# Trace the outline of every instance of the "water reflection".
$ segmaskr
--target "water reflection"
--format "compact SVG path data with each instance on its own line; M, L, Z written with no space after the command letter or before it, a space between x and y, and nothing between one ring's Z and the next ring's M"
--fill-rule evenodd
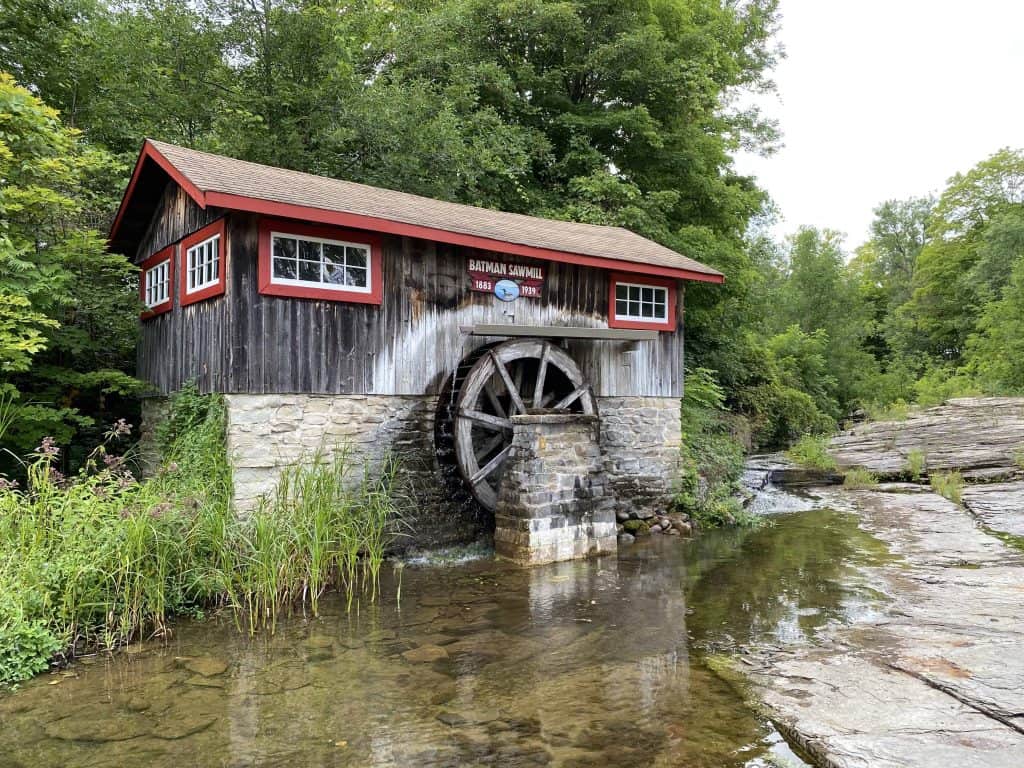
M0 699L0 767L48 765L85 766L322 766L762 766L768 755L787 751L769 726L745 706L736 691L707 668L704 652L748 643L800 641L824 623L870 610L878 602L854 566L886 557L880 545L857 529L852 517L824 510L779 516L773 527L758 531L711 532L691 542L655 536L608 558L521 570L485 559L443 568L427 565L403 569L401 606L391 598L346 615L339 601L329 600L320 619L292 618L274 637L244 638L226 617L201 624L183 623L172 643L75 666L67 676L45 676ZM386 575L383 594L396 594L395 574Z

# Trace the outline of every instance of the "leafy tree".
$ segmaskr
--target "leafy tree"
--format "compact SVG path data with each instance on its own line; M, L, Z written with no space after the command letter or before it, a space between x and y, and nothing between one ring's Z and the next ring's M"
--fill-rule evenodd
M968 341L967 368L988 391L1024 394L1024 256L1016 258L1010 278L999 299L987 305L978 324L978 332L972 335Z
M77 430L92 427L105 413L104 396L133 394L139 384L125 372L130 370L138 305L133 285L134 270L123 257L105 252L105 238L88 226L111 205L95 181L116 174L109 155L82 142L79 131L62 126L58 114L25 89L15 85L11 76L0 72L0 176L5 182L0 189L0 318L5 390L25 393L17 421L4 437L19 453L34 446L45 433L67 442Z

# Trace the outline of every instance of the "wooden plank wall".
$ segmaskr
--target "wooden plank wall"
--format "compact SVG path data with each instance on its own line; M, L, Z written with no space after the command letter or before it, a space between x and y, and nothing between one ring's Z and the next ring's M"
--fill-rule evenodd
M389 394L437 394L460 360L476 347L494 339L464 336L459 326L511 321L533 325L607 326L608 276L603 270L548 262L543 298L501 302L494 295L470 292L466 264L467 258L501 259L501 255L408 238L384 237L384 301L380 306L262 296L257 291L257 216L231 212L227 220L228 282L226 295L174 310L144 322L139 355L139 374L164 394L195 378L203 391L266 393ZM599 396L681 396L683 300L680 288L676 334L660 334L658 341L636 342L570 340L565 349L577 361ZM174 186L138 253L140 259L215 219L221 212L200 210Z

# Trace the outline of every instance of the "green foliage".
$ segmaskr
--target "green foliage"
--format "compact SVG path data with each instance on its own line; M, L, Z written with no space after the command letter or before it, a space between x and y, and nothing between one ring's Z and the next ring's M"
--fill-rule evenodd
M921 479L925 474L927 470L927 455L922 449L913 449L908 452L904 468L904 472L910 480L916 481Z
M947 473L937 473L930 475L929 479L932 489L947 499L959 505L962 500L962 491L964 483L962 474L958 471L952 471Z
M112 421L108 408L125 405L124 397L136 393L140 385L126 374L133 364L138 302L133 286L135 270L124 258L105 252L105 239L92 227L108 215L114 201L103 184L122 169L108 154L84 142L79 131L63 127L57 113L29 91L16 85L8 74L0 73L0 214L0 366L8 383L25 395L17 426L8 432L2 446L20 455L34 447L46 433L66 443L83 429L90 430L85 436L98 439L102 423ZM64 469L85 459L84 453L72 455Z
M744 446L744 420L724 410L725 393L710 370L699 368L688 372L682 410L683 445L682 449L682 471L676 504L700 524L708 526L733 525L755 525L760 519L746 513L736 498L743 466Z
M231 472L224 450L225 411L220 397L180 394L170 418L176 430L167 447L166 460L153 478L138 483L129 468L129 456L115 452L130 431L123 422L111 430L77 476L68 479L57 470L58 447L47 439L26 463L24 489L5 479L0 484L0 682L13 682L42 670L55 652L73 653L85 647L114 647L143 634L161 634L174 614L197 613L210 606L229 605L245 615L250 629L273 624L279 612L308 599L315 614L322 590L334 584L353 595L367 590L373 600L384 549L397 531L395 465L348 483L344 453L329 461L321 457L284 473L281 490L248 520L237 517L230 509Z
M901 399L896 400L885 404L872 403L865 406L865 410L870 420L875 421L904 421L908 419L910 414L910 405L905 401Z
M877 477L869 471L861 468L853 468L844 473L843 487L850 490L862 490L874 488L878 482Z
M1013 458L1016 465L1020 470L1024 471L1024 448L1014 452Z
M826 436L805 435L786 451L786 455L797 464L804 467L823 470L836 470L836 461L828 451L828 440Z

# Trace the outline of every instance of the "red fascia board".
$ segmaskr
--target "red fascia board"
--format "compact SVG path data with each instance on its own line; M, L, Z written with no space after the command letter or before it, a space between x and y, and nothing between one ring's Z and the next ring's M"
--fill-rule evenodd
M168 278L169 284L168 299L160 304L145 308L140 315L141 320L145 320L173 309L175 280L175 246L171 245L155 253L140 264L139 281L139 289L140 299L145 305L145 295L146 291L145 280L146 271L164 261L168 261Z
M183 307L213 297L223 295L226 289L226 278L228 263L228 250L226 242L225 219L221 218L212 223L190 234L181 240L179 246L179 305ZM218 242L219 258L219 267L218 282L192 293L187 292L188 267L187 262L189 248L216 235L221 236Z
M635 274L612 273L609 280L609 295L608 324L610 328L638 330L650 330L672 332L676 330L677 296L679 287L676 281L644 277L639 280ZM629 283L642 284L666 288L668 305L665 321L660 322L650 322L620 319L615 318L616 285L620 283Z
M383 299L383 266L381 238L372 233L360 232L332 227L317 226L299 222L261 217L258 235L258 292L264 295L380 305ZM368 293L335 289L278 284L272 282L271 236L272 232L365 244L370 247L370 277L371 289Z
M436 228L404 223L376 217L266 200L220 192L209 191L204 194L207 205L280 217L406 236L526 257L640 274L714 283L724 283L724 276L683 269L649 265L572 253L525 245L489 238L453 232Z
M120 204L108 237L108 242L114 241L120 227L122 220L144 167L146 160L152 160L186 191L199 207L205 209L206 205L204 193L197 187L154 147L147 139L144 143L132 173L131 179Z

